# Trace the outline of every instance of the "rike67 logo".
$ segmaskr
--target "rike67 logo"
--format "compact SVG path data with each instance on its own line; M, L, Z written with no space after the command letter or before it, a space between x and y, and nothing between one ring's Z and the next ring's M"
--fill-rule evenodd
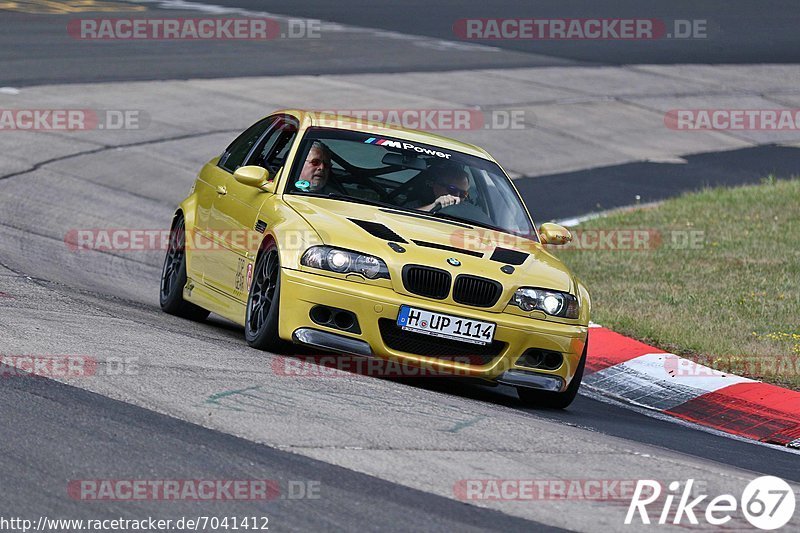
M793 518L796 501L792 487L783 479L772 476L763 476L753 480L745 487L739 500L734 495L724 494L715 497L706 503L704 509L701 504L710 497L705 493L693 498L694 479L688 479L682 489L680 481L673 481L668 486L668 492L662 496L661 484L654 480L638 480L634 493L625 518L626 526L638 521L644 524L651 524L650 511L657 511L653 520L662 525L669 523L677 525L687 522L692 525L699 525L698 516L705 519L706 523L715 526L722 526L731 521L738 509L753 527L763 530L775 530L787 524ZM677 504L673 510L673 504L677 498Z

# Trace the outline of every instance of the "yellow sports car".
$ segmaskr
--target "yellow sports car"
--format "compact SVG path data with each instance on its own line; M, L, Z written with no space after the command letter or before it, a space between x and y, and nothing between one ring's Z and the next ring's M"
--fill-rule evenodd
M538 231L512 182L494 159L481 148L432 134L354 119L297 110L282 110L255 123L203 167L190 192L175 213L161 279L160 302L164 312L202 321L211 311L242 325L249 346L274 351L288 341L342 354L375 358L516 387L523 402L565 408L577 394L585 363L591 302L585 286L542 244L563 244L572 239L568 229L544 223Z

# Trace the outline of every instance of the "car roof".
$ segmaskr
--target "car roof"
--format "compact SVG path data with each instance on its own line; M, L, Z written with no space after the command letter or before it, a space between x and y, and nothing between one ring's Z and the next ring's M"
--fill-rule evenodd
M416 130L393 125L340 114L328 113L296 109L283 109L272 114L290 114L299 117L302 128L314 126L327 127L338 129L361 131L378 136L384 136L433 145L442 148L460 152L497 162L486 151L477 146L425 131Z

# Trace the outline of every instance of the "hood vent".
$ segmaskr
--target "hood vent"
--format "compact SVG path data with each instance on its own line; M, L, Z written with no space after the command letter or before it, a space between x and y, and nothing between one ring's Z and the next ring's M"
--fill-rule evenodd
M522 265L526 260L530 254L516 250L497 247L490 258L493 261L513 265Z
M403 243L407 243L408 242L392 230L386 226L380 223L373 222L349 218L349 220L363 229L375 237L387 241Z

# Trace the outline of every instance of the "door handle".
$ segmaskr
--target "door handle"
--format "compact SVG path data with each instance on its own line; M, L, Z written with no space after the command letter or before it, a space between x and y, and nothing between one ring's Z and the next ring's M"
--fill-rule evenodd
M224 185L220 185L216 187L216 191L218 195L222 196L227 194L227 189Z

